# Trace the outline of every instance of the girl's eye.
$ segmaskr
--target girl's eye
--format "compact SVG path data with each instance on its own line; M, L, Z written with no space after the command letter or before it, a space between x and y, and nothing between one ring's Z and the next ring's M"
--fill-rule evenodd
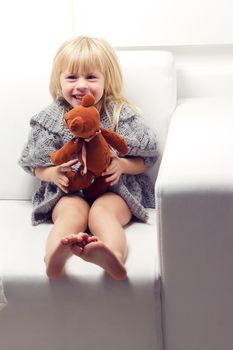
M93 80L96 79L96 76L92 75L94 74L90 74L88 75L87 76L88 81L89 80Z
M76 78L76 76L74 75L69 75L69 77L68 75L66 79L71 80L75 80Z

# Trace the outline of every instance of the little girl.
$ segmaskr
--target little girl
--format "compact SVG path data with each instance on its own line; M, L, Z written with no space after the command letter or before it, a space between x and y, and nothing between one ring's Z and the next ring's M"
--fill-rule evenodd
M49 278L55 278L61 276L64 272L65 264L69 257L75 255L87 261L98 265L113 278L119 280L126 279L127 273L124 265L127 254L127 247L124 226L129 223L133 216L143 221L147 220L146 207L154 207L154 194L153 187L144 171L156 162L156 143L154 134L144 123L142 118L128 104L122 93L122 76L118 61L113 49L105 40L87 37L77 37L64 43L57 52L54 60L50 83L50 90L54 102L30 120L31 132L19 162L23 169L41 180L40 186L33 198L32 224L36 225L48 221L52 221L53 225L47 239L45 255L46 272ZM110 185L110 190L91 203L84 197L83 192L67 193L68 181L66 172L74 168L78 160L73 160L58 166L54 166L50 159L51 152L58 149L65 143L72 139L73 135L64 125L63 117L66 112L79 104L83 96L89 92L95 97L95 104L101 114L101 127L110 128L122 135L128 144L129 150L127 156L113 157L109 166L102 174ZM87 229L92 234L86 234Z

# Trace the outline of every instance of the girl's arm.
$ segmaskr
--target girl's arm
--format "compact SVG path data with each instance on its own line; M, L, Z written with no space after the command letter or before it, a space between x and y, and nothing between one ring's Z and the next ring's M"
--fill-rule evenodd
M144 172L148 169L143 158L138 157L132 158L124 158L114 157L111 162L109 166L106 170L106 171L102 173L103 176L107 176L106 178L106 182L109 182L111 186L115 185L119 180L121 175L123 174L127 174L136 175Z
M63 191L67 193L68 180L65 173L71 170L71 166L77 163L79 160L73 160L68 162L64 162L60 165L54 166L50 157L52 152L58 149L60 145L60 141L55 139L56 135L47 130L38 123L33 126L29 135L28 141L24 148L20 158L19 163L25 171L29 173L38 177L42 181L54 183Z
M29 135L28 140L21 154L19 161L19 165L27 172L32 175L35 175L35 168L40 167L46 168L52 166L53 164L50 156L52 152L59 148L55 143L53 135L49 131L42 127L38 123L31 128Z
M156 135L155 135L151 128L146 125L144 118L135 113L128 105L124 105L122 108L117 130L118 133L123 136L128 145L128 151L127 156L131 157L134 159L138 157L143 159L147 167L151 167L156 161L158 156Z
M144 159L139 157L134 157L136 158L118 158L118 162L120 163L120 168L121 166L122 173L134 175L142 173L146 171L147 169L147 165L146 167Z
M63 192L68 193L67 186L68 188L69 182L69 181L65 173L72 170L71 167L79 161L76 159L63 164L56 166L41 167L39 166L35 168L35 175L42 181L51 182L57 185Z
M121 158L113 158L110 165L102 175L107 176L106 181L113 185L117 184L122 174L127 174L136 175L144 172L156 162L157 158L157 148L156 137L150 128L144 123L144 119L135 113L129 106L125 105L122 109L119 121L117 132L124 138L128 145L128 150L127 157Z

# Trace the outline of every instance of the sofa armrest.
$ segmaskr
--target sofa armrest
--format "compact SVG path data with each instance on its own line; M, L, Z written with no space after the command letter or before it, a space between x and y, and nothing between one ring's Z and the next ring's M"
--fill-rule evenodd
M162 304L165 350L226 350L232 348L233 338L232 332L233 316L233 280L232 276L233 264L233 127L233 102L225 99L202 99L198 98L180 101L172 117L165 150L156 184L157 214L160 249L162 289Z

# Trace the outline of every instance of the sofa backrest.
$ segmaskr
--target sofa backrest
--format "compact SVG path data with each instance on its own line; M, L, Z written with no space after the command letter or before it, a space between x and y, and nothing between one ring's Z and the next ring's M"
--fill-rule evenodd
M46 66L43 73L36 76L31 71L31 75L22 71L14 71L12 77L6 74L4 79L1 83L0 91L1 97L1 110L0 114L1 122L0 134L1 138L0 158L2 163L0 178L0 199L14 199L21 200L30 199L37 183L35 178L27 174L19 167L18 162L23 146L26 142L29 131L29 121L32 116L52 102L48 92L49 74ZM174 62L172 54L165 51L140 50L136 51L119 51L117 52L123 71L125 90L125 94L128 99L142 110L145 120L152 129L156 132L158 141L160 158L162 154L166 138L168 124L170 116L176 105L176 82ZM154 180L158 170L159 161L155 168L149 172Z

